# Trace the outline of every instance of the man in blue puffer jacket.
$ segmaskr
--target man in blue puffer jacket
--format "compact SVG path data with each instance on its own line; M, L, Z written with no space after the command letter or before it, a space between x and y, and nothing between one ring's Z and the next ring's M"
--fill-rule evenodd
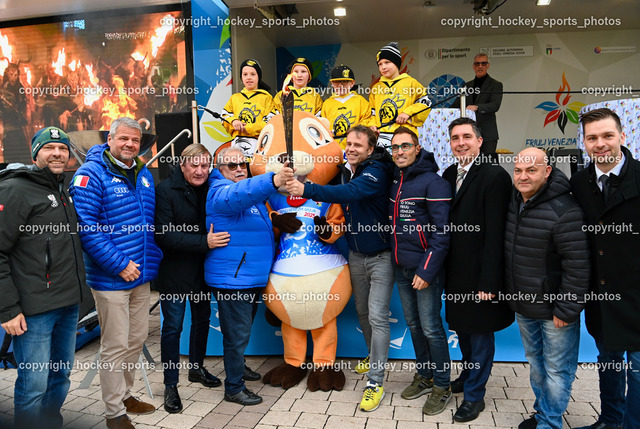
M451 398L450 379L450 360L447 339L440 314L442 302L441 297L444 285L443 267L449 247L449 235L448 228L451 193L451 185L437 174L438 168L433 155L420 147L416 133L405 127L399 127L394 132L391 148L397 169L391 189L389 212L392 226L392 259L395 266L396 280L406 322L410 330L416 357L416 372L413 383L400 394L405 399L414 399L431 392L423 407L423 414L434 415L442 412Z
M145 340L148 334L148 324L150 293L149 282L157 276L162 254L154 239L155 192L152 175L138 156L142 133L139 123L129 118L119 118L112 123L107 143L92 147L87 154L86 163L80 167L73 178L70 190L74 200L79 220L79 232L83 250L88 282L94 297L101 329L100 380L108 428L133 428L126 414L146 414L155 411L155 406L139 401L131 395L136 366Z
M288 178L293 178L293 170L285 166L278 174L268 173L247 179L247 166L243 152L237 148L227 148L220 151L216 161L216 170L212 171L209 180L210 185L206 207L206 227L228 232L231 238L227 246L210 249L205 260L205 282L214 288L223 340L223 356L225 371L225 400L243 405L254 405L262 402L262 398L246 388L243 380L244 370L244 352L248 344L252 325L254 308L262 288L266 286L275 254L275 245L273 225L264 201L286 183ZM297 223L291 231L284 229L282 224L277 225L283 232L294 232L302 224L293 217L292 222ZM287 216L272 214L280 218Z

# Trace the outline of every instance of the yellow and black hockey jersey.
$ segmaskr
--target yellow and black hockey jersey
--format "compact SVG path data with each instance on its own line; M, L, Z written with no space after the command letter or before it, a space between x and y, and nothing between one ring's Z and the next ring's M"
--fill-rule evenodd
M368 125L371 118L371 109L368 102L364 98L353 91L344 96L336 96L335 94L325 101L322 107L321 116L329 120L334 137L338 142L344 151L346 144L346 132L352 127L359 124Z
M253 90L248 90L244 87L240 92L233 94L225 106L222 114L224 127L234 138L240 135L257 138L266 124L265 116L269 115L273 109L273 98L268 92L261 89ZM246 133L242 134L233 128L232 123L236 119L242 121L245 125Z
M409 114L409 120L403 125L411 129L418 134L417 130L425 121L430 111L430 101L427 95L427 89L415 79L404 72L393 80L381 77L371 90L369 101L372 116L368 125L375 125L381 133L391 133L401 125L395 122L399 114L404 113Z
M321 96L311 87L305 87L300 89L296 89L292 86L289 86L290 90L294 95L294 110L303 111L319 116L323 103ZM279 91L274 98L274 114L279 114L282 110L282 91Z

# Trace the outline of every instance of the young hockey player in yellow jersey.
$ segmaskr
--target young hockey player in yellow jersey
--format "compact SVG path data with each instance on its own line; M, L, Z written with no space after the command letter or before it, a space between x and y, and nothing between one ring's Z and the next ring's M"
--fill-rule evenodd
M373 86L369 98L369 102L372 112L372 117L369 124L374 131L379 133L378 144L390 150L390 144L393 131L401 125L407 127L418 134L417 128L423 124L430 111L431 102L427 95L427 89L415 79L405 73L399 75L402 59L397 42L392 42L381 48L377 55L377 62L381 76L380 80Z
M292 77L290 85L290 89L294 96L294 110L305 111L320 116L320 112L322 107L323 101L319 94L311 87L306 87L312 78L312 64L307 58L297 58L290 65L289 70ZM282 91L279 91L274 98L274 114L282 113Z
M346 135L348 130L352 127L356 125L369 123L371 116L371 109L368 102L354 91L352 89L355 83L355 79L353 71L347 66L341 65L332 69L330 81L334 92L332 96L324 102L322 107L321 116L329 120L334 137L344 151L346 144Z
M240 71L244 87L240 92L233 94L225 106L222 114L224 127L234 139L231 145L240 148L247 157L253 157L257 144L257 138L269 119L264 117L269 115L273 109L273 100L268 91L268 86L262 82L262 72L259 63L252 59L247 59L241 64Z

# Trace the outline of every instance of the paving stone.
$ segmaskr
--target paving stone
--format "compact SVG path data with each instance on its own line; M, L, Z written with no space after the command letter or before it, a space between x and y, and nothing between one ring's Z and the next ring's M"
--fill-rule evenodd
M396 429L398 423L394 420L390 419L382 419L369 417L371 418L367 418L366 429Z
M293 426L299 417L301 413L300 412L286 411L277 411L271 410L265 415L259 423L263 424L267 424L280 426L282 425Z
M303 412L300 416L295 425L295 427L304 428L320 429L324 428L326 422L329 416L323 414L319 414L308 412Z
M264 416L264 413L259 413L243 410L234 417L225 428L231 427L236 426L234 427L252 428L256 426Z
M157 427L167 428L172 429L182 429L195 426L202 418L198 416L193 416L180 413L178 414L170 414L155 425Z
M403 407L397 406L394 410L394 414L393 416L394 420L402 421L400 420L409 421L422 421L422 408Z
M343 416L354 416L355 414L356 408L359 403L358 400L358 404L354 403L344 402L331 402L331 403L327 412L328 415Z
M363 417L351 417L335 415L331 415L327 421L326 427L329 428L352 429L365 429L367 419Z
M498 412L526 413L527 411L524 406L523 402L521 400L509 399L495 399L494 401L496 408Z
M198 427L209 429L221 429L226 426L229 421L235 416L233 415L225 414L221 414L213 412L206 416L198 423Z
M330 403L324 400L302 399L297 399L291 407L290 411L305 412L311 413L322 414L326 412L328 408Z

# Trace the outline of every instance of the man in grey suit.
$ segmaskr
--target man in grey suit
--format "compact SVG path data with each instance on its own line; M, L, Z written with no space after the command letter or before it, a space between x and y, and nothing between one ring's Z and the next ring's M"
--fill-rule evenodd
M496 120L496 113L499 109L502 101L503 86L501 82L497 81L487 74L490 67L488 56L483 53L479 53L474 58L473 67L475 74L475 78L464 85L467 90L467 105L466 109L475 112L477 121L483 137L483 142L481 148L481 153L489 155L497 161L496 151L499 135ZM452 105L453 108L460 108L460 102L458 97Z

